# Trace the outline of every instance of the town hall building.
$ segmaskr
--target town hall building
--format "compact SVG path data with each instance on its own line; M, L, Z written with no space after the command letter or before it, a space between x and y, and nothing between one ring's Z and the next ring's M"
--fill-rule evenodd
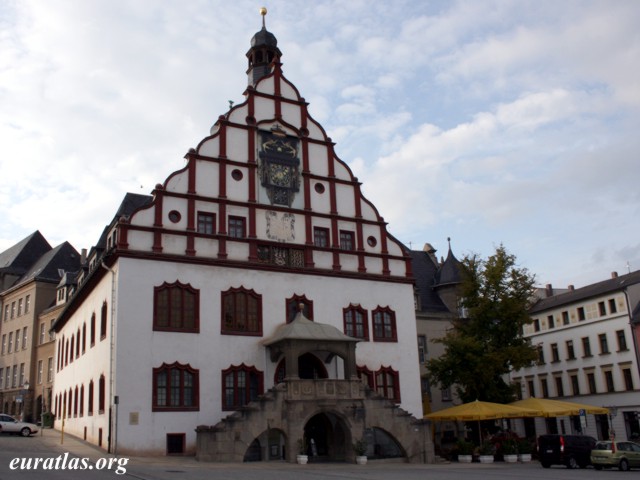
M389 232L377 208L363 196L358 179L338 156L326 131L310 116L304 98L282 72L281 55L275 36L267 30L264 26L252 39L248 57L248 84L243 101L218 118L209 135L185 155L186 163L156 186L151 196L128 194L96 246L91 249L74 294L55 323L56 343L54 402L57 429L65 422L65 431L115 453L137 455L194 454L202 461L293 460L300 449L316 460L351 461L355 457L354 442L365 440L369 459L399 458L409 462L433 462L432 438L422 419L422 409L411 255Z

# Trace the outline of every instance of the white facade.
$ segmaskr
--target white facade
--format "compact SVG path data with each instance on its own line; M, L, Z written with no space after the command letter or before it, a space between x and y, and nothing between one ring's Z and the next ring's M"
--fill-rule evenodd
M533 309L531 315L533 323L525 327L524 333L539 350L541 356L539 364L512 373L512 381L520 384L523 397L554 398L610 408L610 417L588 415L586 430L580 429L579 419L559 418L556 425L558 433L574 433L578 431L600 439L608 438L611 426L619 439L626 439L640 432L635 413L640 411L640 381L635 333L632 322L632 311L638 300L637 273L613 278L604 282L543 299ZM552 433L554 420L536 419L536 434Z
M223 407L223 370L244 365L260 371L264 392L274 385L278 361L273 362L262 342L287 320L287 299L302 297L312 304L314 320L345 330L344 310L355 306L365 313L367 334L356 350L357 365L373 373L391 368L402 408L420 418L422 414L413 289L409 259L399 242L387 233L385 223L372 204L361 196L360 185L345 163L335 157L332 141L309 115L304 101L275 65L272 73L247 90L245 102L221 116L208 137L186 155L187 165L155 188L153 202L115 223L107 236L118 240L102 259L89 259L94 266L56 326L59 353L54 395L58 406L58 428L64 409L66 431L121 453L165 454L170 435L184 436L184 453L194 452L197 425L214 425L231 412ZM156 326L154 290L177 282L197 293L198 325L194 332L159 330ZM157 409L154 370L175 363L197 371L196 407L184 410ZM249 334L230 334L223 326L223 292L238 288L260 296L260 331ZM394 315L394 338L376 338L372 316L378 308ZM339 378L343 372L340 358L322 358L329 378ZM92 315L96 315L96 344L91 347L83 332L89 334ZM88 415L89 383L94 381L93 415ZM105 339L99 337L104 309L107 313ZM71 338L81 342L78 356L68 344ZM291 157L281 161L282 148L291 149ZM105 400L104 412L97 407L101 394ZM104 394L99 391L100 377L104 377Z

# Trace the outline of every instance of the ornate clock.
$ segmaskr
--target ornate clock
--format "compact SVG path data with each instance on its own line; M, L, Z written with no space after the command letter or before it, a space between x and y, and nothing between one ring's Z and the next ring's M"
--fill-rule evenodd
M299 191L299 169L300 161L298 157L298 139L286 135L282 130L275 129L270 132L260 132L261 142L261 149L259 153L260 163L259 173L261 177L261 184L267 190L267 194L272 204L291 206L295 193Z

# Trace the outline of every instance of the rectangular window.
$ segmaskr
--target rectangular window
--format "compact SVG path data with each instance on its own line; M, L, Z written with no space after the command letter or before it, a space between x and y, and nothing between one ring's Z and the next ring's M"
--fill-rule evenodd
M551 344L552 358L552 362L558 362L560 361L559 356L558 345L554 343L555 344Z
M262 335L262 296L253 290L248 290L242 288L233 288L221 293L222 313L222 319L221 334L227 334L256 335Z
M570 321L569 315L568 311L563 311L562 314L563 325L569 325Z
M449 388L444 388L446 389L441 389L441 401L448 402L446 401L451 401L451 389Z
M5 388L10 388L11 375L11 371L10 367L7 366L6 369L6 373Z
M178 281L172 284L163 283L160 287L154 287L154 318L153 329L157 331L176 331L197 333L199 330L199 290L194 288L189 284L185 285Z
M18 367L17 365L13 365L12 372L13 370L12 388L16 388L18 385Z
M535 385L533 380L528 380L527 385L528 383L528 389L529 397L533 397L532 398L536 396L535 391Z
M246 238L246 226L245 228L246 221L244 217L229 216L228 221L228 233L229 237L234 238Z
M617 330L616 333L618 345L618 351L626 351L628 350L625 333L624 330Z
M16 310L16 303L14 302L12 302L11 307L11 319L15 318Z
M329 229L321 227L314 227L314 245L318 247L329 247Z
M424 335L419 335L418 338L419 363L423 364L426 362L427 348L427 337Z
M596 384L595 379L595 374L591 372L590 372L586 374L589 391L590 394L596 394L597 392Z
M548 328L551 329L555 327L554 315L549 315L547 318Z
M21 388L24 384L25 378L25 363L21 363L20 366L20 370L19 385Z
M25 300L25 314L30 312L30 304L31 300L30 295L26 295Z
M605 316L607 312L606 313L606 308L605 303L606 302L602 301L598 303L598 307L599 315L601 316Z
M544 398L548 398L549 396L547 380L546 378L541 378L540 381L542 392L543 399Z
M607 339L607 335L605 334L600 334L599 336L600 352L602 354L608 354L609 352L608 344Z
M340 248L344 250L355 250L355 239L354 232L341 230L340 233Z
M17 315L20 316L22 315L23 305L23 299L19 299L18 302L18 310Z
M1 353L3 356L6 352L6 350L7 342L6 344L7 339L7 335L3 333L2 338L2 342Z
M0 389L4 388L4 368L1 368L0 366Z
M22 348L23 350L27 348L28 340L27 342L28 334L28 327L24 327L23 330Z
M46 333L46 325L44 322L40 324L39 341L39 343L40 345L45 343Z
M568 340L567 342L566 340L567 359L569 360L576 359L575 354L573 342L572 340Z
M39 360L37 366L37 383L38 385L42 384L43 378L43 360Z
M623 368L622 370L624 382L625 384L625 390L628 391L633 391L634 387L633 388L632 372L630 368Z
M582 339L583 353L583 357L591 357L592 355L590 347L590 342L589 337L583 337Z
M540 323L539 319L535 319L533 323L535 333L540 331Z
M8 342L8 353L10 353L12 352L13 342L13 332L11 332L9 333Z
M53 370L53 357L49 357L48 359L47 368L47 383L51 383L53 380L54 371Z
M5 322L10 319L9 314L9 305L5 305L4 314L4 320Z
M559 376L554 378L555 379L556 391L557 396L560 397L564 396L564 389L563 384L562 377Z
M537 347L538 353L538 364L545 364L544 351L542 344Z
M607 392L615 392L614 382L613 375L612 371L608 370L604 372L605 382L607 390Z
M20 340L21 336L20 335L20 329L17 329L15 333L15 346L14 351L17 352L20 350Z
M574 374L575 375L571 375L572 394L575 396L580 395L579 381L578 376Z
M580 321L584 321L586 318L585 311L584 307L579 307L577 308L578 320Z
M197 217L197 232L204 234L211 235L215 234L215 224L216 218L214 213L202 212L198 212Z
M615 299L609 299L608 303L609 305L609 310L611 314L616 313L617 311L617 309Z

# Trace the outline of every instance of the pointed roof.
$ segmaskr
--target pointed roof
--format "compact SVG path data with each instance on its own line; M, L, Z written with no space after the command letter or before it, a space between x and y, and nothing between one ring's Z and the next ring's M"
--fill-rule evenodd
M460 284L462 280L460 272L461 267L460 263L452 252L450 238L448 238L449 246L447 257L440 268L437 274L435 283L437 287Z
M42 255L51 250L51 246L38 230L33 233L0 254L0 274L6 273L17 275L23 275Z
M432 256L436 249L431 250L415 251L410 251L412 259L412 270L414 275L417 292L420 298L420 311L427 312L448 312L448 309L434 288L434 283L437 275L438 267Z
M80 255L70 243L65 241L65 242L52 249L43 255L39 259L16 283L16 286L32 280L48 282L54 282L57 284L67 271L77 271L80 267Z
M262 16L262 29L255 34L251 40L251 47L246 55L248 59L249 63L247 72L250 85L255 86L260 79L271 73L271 65L274 61L278 62L282 54L277 45L277 40L274 34L266 30L265 17L267 13L267 9L263 7L259 10Z
M262 342L265 346L273 345L286 340L307 340L322 341L345 342L359 342L360 340L345 334L335 327L330 325L312 321L306 318L300 310L293 321L287 324L284 324L278 327L273 335Z

